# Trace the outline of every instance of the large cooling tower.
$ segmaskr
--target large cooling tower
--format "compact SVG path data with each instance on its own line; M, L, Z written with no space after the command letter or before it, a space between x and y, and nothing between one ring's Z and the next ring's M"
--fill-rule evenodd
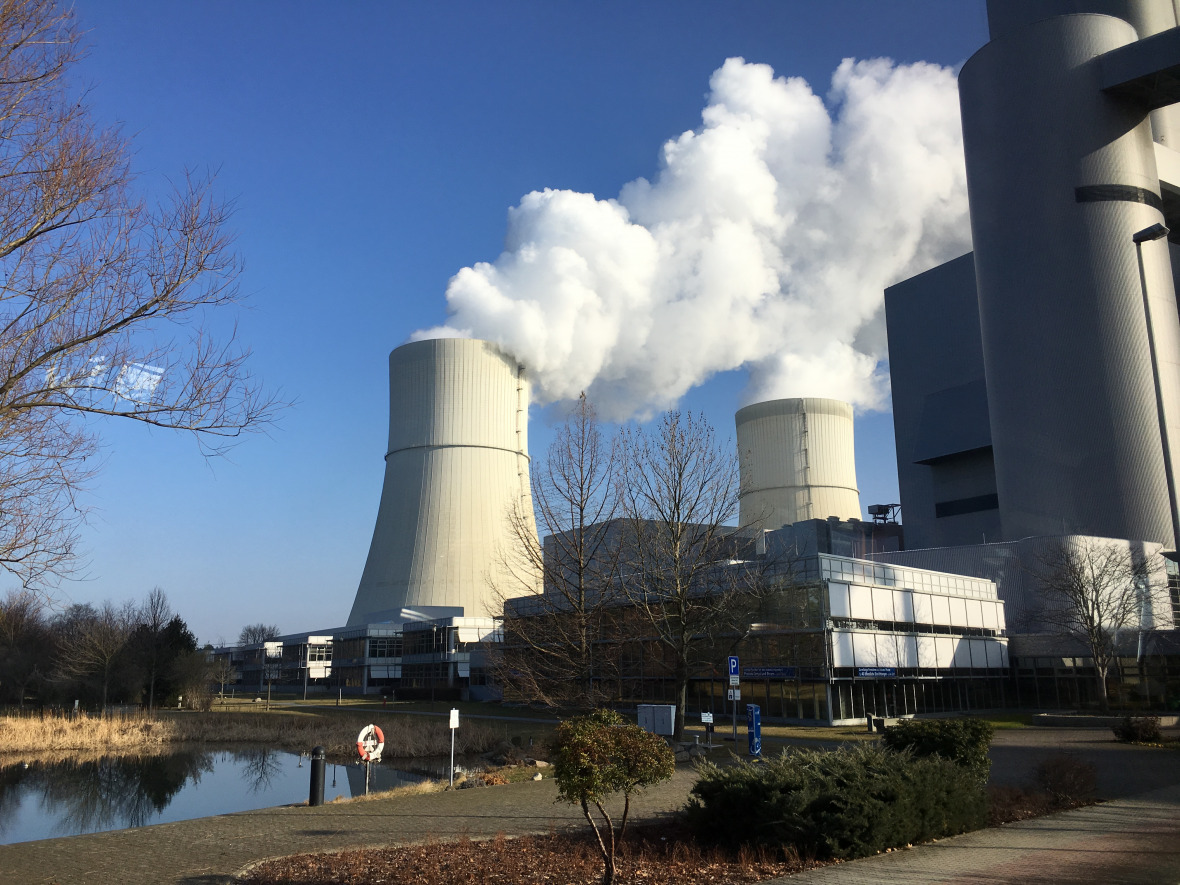
M397 619L403 608L462 607L465 616L492 616L497 589L511 597L530 590L503 573L504 554L514 548L507 514L518 505L532 527L527 446L528 386L522 366L488 342L468 339L434 339L405 344L390 353L390 425L384 484L371 547L349 619L349 625Z
M761 402L741 408L735 415L741 479L740 525L773 530L803 519L836 517L844 519L861 517L859 494L856 483L853 444L853 411L848 403L824 398L796 398Z

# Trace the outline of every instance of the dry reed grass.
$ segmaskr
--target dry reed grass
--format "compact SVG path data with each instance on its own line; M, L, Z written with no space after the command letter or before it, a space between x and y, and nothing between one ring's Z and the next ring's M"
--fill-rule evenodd
M126 753L179 743L258 744L299 752L323 745L331 757L355 757L357 732L371 721L380 726L386 738L384 756L400 758L449 754L451 737L446 719L372 714L310 716L306 715L208 714L153 715L141 713L106 717L20 716L0 716L0 754L14 753L44 755L81 750ZM456 753L485 752L498 744L497 732L484 724L469 722L456 731Z

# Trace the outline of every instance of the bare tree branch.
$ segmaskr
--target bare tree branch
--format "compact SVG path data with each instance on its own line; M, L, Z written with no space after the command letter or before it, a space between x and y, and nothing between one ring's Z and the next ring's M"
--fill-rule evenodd
M83 509L76 496L91 474L86 460L96 444L91 416L118 417L195 433L205 453L217 454L244 431L266 427L279 405L249 372L249 350L208 330L218 311L237 302L240 266L226 224L232 207L213 198L210 179L186 174L167 199L152 207L133 194L128 141L116 130L96 126L85 98L73 94L64 78L81 51L73 14L46 0L1 0L0 5L0 564L32 587L69 572Z

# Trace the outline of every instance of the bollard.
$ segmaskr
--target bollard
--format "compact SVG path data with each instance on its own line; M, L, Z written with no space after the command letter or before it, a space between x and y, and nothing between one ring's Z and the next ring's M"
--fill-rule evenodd
M316 745L311 754L310 777L310 785L309 806L319 806L324 804L325 758L325 747Z
M868 733L873 733L874 729L874 717L870 714L866 716L867 720L867 729Z

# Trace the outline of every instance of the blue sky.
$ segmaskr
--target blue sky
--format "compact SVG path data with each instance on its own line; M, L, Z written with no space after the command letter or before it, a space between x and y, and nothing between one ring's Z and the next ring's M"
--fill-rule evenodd
M256 372L295 403L270 434L249 438L226 459L203 460L193 439L127 423L103 425L105 467L87 494L93 517L84 534L87 579L62 584L60 601L139 598L160 585L202 641L232 640L246 622L276 622L284 632L332 626L346 619L368 549L381 486L387 419L387 354L416 330L446 322L447 281L464 266L495 259L503 249L507 210L533 189L570 189L612 198L628 180L656 175L662 143L699 125L711 74L731 55L772 66L776 75L804 77L821 97L842 58L959 65L987 40L984 0L827 0L823 2L431 2L186 2L77 0L75 8L91 49L74 74L102 123L119 123L134 140L134 161L144 193L161 190L185 169L218 169L218 189L237 204L234 222L249 301L237 317L241 337L254 348ZM898 500L891 417L879 410L857 421L858 478L864 504ZM728 371L688 393L681 405L705 412L723 437L731 437L745 373ZM534 457L548 444L547 414L536 412L530 429Z

